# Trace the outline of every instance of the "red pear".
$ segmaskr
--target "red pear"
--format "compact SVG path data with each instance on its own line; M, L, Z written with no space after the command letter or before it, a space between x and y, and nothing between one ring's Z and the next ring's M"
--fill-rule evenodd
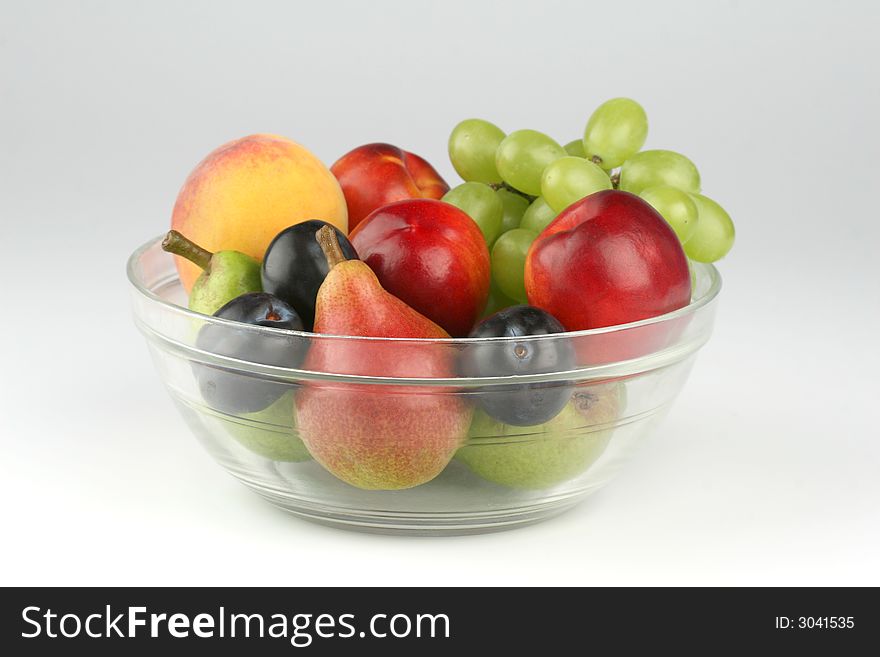
M473 409L452 389L440 390L419 386L326 382L308 382L297 396L297 421L301 437L313 457L338 478L362 489L403 489L425 483L441 473L467 435ZM317 294L314 331L325 335L404 339L400 340L345 339L315 336L303 368L312 371L373 377L442 378L455 376L454 352L452 344L410 341L406 338L449 338L444 330L382 288L373 271L363 261L343 259L334 231L321 229L316 236L332 267Z

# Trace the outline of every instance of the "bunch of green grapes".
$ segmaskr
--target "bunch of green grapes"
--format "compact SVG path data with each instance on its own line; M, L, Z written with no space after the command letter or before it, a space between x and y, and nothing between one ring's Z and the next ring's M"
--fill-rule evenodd
M666 220L677 234L689 258L702 262L714 262L728 253L735 239L735 229L729 215L718 203L700 194L701 188L700 174L693 162L682 154L667 150L652 150L640 151L646 139L648 128L647 118L643 109L637 102L626 98L617 98L605 102L593 113L587 123L582 140L566 145L570 153L579 154L612 173L618 189L636 194L653 206Z
M465 182L449 191L442 199L458 207L473 219L482 232L491 253L493 279L487 313L518 303L526 303L523 275L527 250L540 230L535 226L520 227L536 195L540 193L540 177L546 164L565 153L552 139L533 131L521 131L507 135L492 123L479 119L468 119L455 126L449 140L449 154L454 167Z
M715 262L731 249L736 234L731 219L720 205L700 193L700 174L692 162L685 156L669 150L642 150L649 128L644 108L629 98L615 98L600 105L588 119L582 138L562 146L546 134L528 128L507 134L491 122L480 119L466 119L453 128L448 146L451 163L465 182L449 191L444 199L465 211L480 227L491 253L493 283L487 312L526 300L523 277L527 251L536 237L563 209L595 192L615 188L639 195L663 216L679 237L689 258L702 262Z

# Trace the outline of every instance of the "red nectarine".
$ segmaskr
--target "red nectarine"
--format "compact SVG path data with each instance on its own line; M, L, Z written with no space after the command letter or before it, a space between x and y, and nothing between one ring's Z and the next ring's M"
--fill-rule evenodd
M481 232L474 221L460 209L445 202L426 199L414 199L390 204L378 209L361 222L350 236L350 241L360 256L375 272L383 287L456 337L467 335L485 307L488 296L490 277L489 252Z
M450 188L434 168L422 158L392 145L383 143L373 143L358 147L343 156L332 165L331 170L338 180L345 196L348 208L348 226L351 231L371 212L384 205L401 200L420 198L440 199Z
M614 189L595 193L569 206L536 238L527 255L525 270L525 284L529 302L553 314L570 331L605 327L633 322L661 315L687 305L691 294L690 276L686 257L674 230L649 204L632 194ZM593 339L590 360L595 363L636 357L661 346L667 337L665 329L659 333L654 331L635 331Z

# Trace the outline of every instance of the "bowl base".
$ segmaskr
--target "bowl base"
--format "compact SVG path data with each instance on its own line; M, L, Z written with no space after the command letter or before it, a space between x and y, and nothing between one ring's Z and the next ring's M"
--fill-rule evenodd
M502 508L476 512L445 513L441 512L403 512L399 511L359 510L306 502L260 486L248 481L241 481L250 489L275 506L299 518L334 528L373 534L421 536L463 536L499 532L526 526L551 518L571 509L587 496L586 492L524 507Z

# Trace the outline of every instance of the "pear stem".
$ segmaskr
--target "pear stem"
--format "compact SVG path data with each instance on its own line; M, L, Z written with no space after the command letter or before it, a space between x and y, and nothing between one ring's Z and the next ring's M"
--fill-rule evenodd
M347 260L340 246L335 230L332 226L326 225L316 232L315 237L326 258L331 270L338 264Z
M190 240L176 230L170 230L166 235L161 244L163 250L170 253L186 258L204 270L209 270L213 255L214 254Z

